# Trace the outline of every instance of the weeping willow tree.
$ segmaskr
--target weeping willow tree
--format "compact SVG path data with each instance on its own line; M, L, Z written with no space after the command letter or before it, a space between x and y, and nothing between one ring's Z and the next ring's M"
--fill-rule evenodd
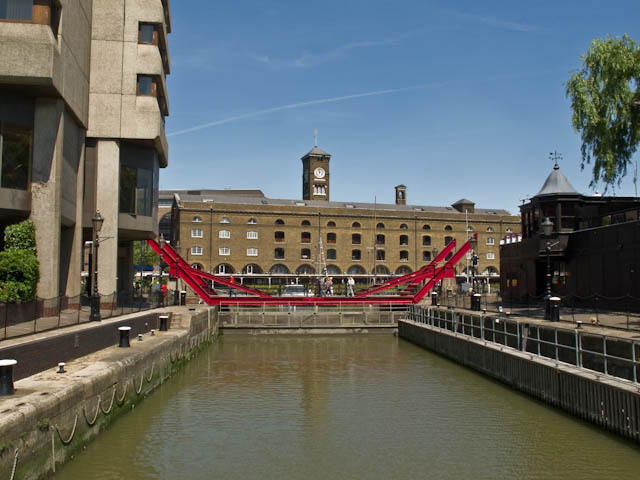
M581 151L582 156L581 167L591 164L593 168L592 187L602 180L606 189L619 185L632 163L632 159L640 140L640 54L639 45L626 35L621 38L592 39L589 51L582 57L583 63L582 68L571 75L566 88L566 95L571 100L573 128L581 135L582 142ZM634 176L634 183L637 183L637 167Z

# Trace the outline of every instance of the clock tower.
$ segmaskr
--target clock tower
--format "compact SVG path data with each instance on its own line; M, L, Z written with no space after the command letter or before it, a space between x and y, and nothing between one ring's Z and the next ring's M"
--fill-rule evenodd
M316 144L308 153L301 158L303 165L303 200L316 200L329 201L330 186L329 183L330 177L329 170L330 154L319 148Z

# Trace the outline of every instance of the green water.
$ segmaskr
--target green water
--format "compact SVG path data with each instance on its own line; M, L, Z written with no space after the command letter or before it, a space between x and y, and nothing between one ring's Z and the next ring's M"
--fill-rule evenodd
M508 478L531 479L631 479L640 477L640 452L637 446L612 436L393 336L379 335L315 337L224 336L95 441L55 476L64 479L346 479L485 479Z

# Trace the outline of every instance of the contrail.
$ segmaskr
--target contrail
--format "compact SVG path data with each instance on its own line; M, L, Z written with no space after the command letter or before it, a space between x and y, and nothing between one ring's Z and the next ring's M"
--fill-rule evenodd
M419 85L400 88L381 90L341 96L307 101L284 105L256 111L235 116L199 125L170 133L166 136L173 136L180 135L235 121L259 116L281 111L305 107L318 104L339 102L341 101L365 97L383 95L408 91L418 89L439 86L444 84L434 83Z

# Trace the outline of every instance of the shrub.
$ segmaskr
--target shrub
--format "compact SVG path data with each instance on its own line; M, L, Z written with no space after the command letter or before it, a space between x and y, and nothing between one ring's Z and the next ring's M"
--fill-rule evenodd
M35 298L37 284L39 277L39 264L35 255L32 250L24 250L15 248L11 248L0 252L0 301L27 301Z
M12 248L30 251L35 255L36 253L35 226L31 220L26 220L19 223L7 226L5 229L4 235L5 249L12 249Z

